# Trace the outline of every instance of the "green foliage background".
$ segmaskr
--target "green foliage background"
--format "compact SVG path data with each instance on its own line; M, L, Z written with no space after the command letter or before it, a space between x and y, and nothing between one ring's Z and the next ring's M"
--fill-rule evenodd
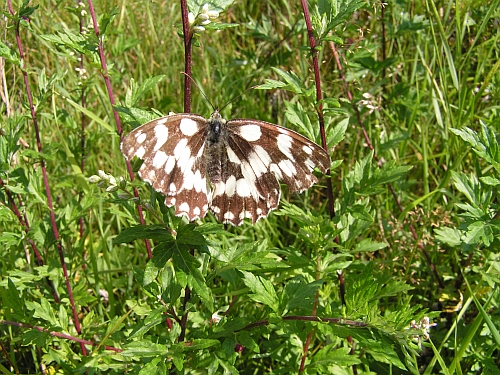
M335 201L335 217L329 218L325 175L316 186L300 195L283 192L280 209L253 226L223 227L210 216L194 224L173 216L160 195L139 179L130 183L98 52L98 40L91 25L88 3L68 4L47 1L13 4L14 16L5 4L1 44L0 215L0 368L3 373L159 373L296 373L319 374L392 373L499 374L499 226L498 187L500 183L499 120L499 1L395 1L387 3L327 0L308 3L319 54L327 143L332 159L331 177ZM314 73L304 14L299 2L213 1L208 6L221 14L194 38L192 76L213 104L222 106L241 94L223 109L226 118L255 118L287 126L320 143ZM126 132L168 111L183 112L184 52L179 2L101 2L94 3L117 110ZM43 151L39 150L22 72L28 73ZM192 111L208 117L213 106L194 88ZM46 192L47 186L51 192L59 238L56 242ZM197 16L205 2L192 0L188 7ZM21 60L16 38L17 22L25 57ZM145 225L139 225L138 206L144 209ZM154 249L150 260L144 239L149 239ZM426 316L436 326L426 327ZM62 260L69 271L65 280Z

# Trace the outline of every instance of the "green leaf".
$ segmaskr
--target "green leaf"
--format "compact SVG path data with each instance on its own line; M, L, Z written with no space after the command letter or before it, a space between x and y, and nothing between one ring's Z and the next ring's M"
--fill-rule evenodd
M297 278L286 284L283 294L283 299L286 303L285 307L287 311L292 310L296 308L305 309L309 309L312 305L315 299L316 293L323 284L325 280L317 280L310 283L304 283L304 279L303 281L302 278Z
M288 85L284 82L271 79L265 79L265 83L257 86L254 88L259 89L269 89L282 88Z
M190 224L185 225L181 224L177 229L177 236L176 234L177 243L182 244L193 246L198 246L207 245L207 242L204 236L200 232L196 230L196 225Z
M172 233L165 229L164 225L158 224L153 225L139 225L125 229L115 237L112 244L117 244L126 243L134 241L138 239L154 239L163 242L173 239Z
M196 17L201 11L202 7L207 3L209 10L216 10L220 12L224 11L233 4L235 0L188 0L187 2L189 11L193 13Z
M306 92L306 88L302 82L297 75L292 72L289 73L282 70L278 68L273 67L272 70L280 76L283 80L287 84L285 88L297 94L302 94Z
M250 298L257 302L262 303L267 306L271 308L275 312L277 312L279 307L279 301L273 286L271 282L259 276L256 276L249 272L244 271L240 271L243 275L243 281L246 285L254 293L249 295Z
M20 296L20 292L17 288L13 280L9 276L8 281L8 286L6 289L2 288L1 292L2 300L2 304L5 309L12 309L12 315L18 319L22 321L25 316L24 305L24 300ZM10 310L6 315L11 316Z
M20 66L20 58L17 53L6 45L4 43L0 42L0 57L1 57L5 58L8 62L16 66Z
M157 75L157 76L146 78L139 87L136 86L133 79L131 79L131 83L129 88L127 91L127 98L126 103L127 107L134 107L140 98L146 93L158 85L158 83L166 77L166 75Z
M211 22L210 24L206 25L204 25L205 29L210 30L222 30L230 28L232 28L240 26L239 24L231 23Z
M152 357L163 356L167 355L168 350L168 346L161 344L153 343L149 338L143 340L135 341L125 345L124 350L119 354L125 357L136 357L145 358Z
M462 243L461 236L461 231L455 228L450 228L445 227L441 228L435 228L434 231L435 235L434 237L436 240L446 244L452 247L457 247Z
M29 310L33 310L33 318L39 318L44 320L54 327L60 327L58 320L57 320L50 304L45 298L41 298L40 303L35 302L31 301L26 301L26 306Z
M188 277L188 285L194 290L207 306L208 310L213 310L213 301L210 288L206 285L206 281L201 272L198 268L200 265L199 261L189 253L187 246L179 246L174 249L173 256L173 263L176 270L178 269L183 271Z
M354 247L354 252L374 252L382 249L387 247L388 246L386 243L373 241L372 239L367 238L356 244L355 249Z

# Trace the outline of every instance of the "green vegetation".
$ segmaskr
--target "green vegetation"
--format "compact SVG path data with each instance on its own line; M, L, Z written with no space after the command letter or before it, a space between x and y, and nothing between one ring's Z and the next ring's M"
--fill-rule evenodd
M65 373L153 374L296 374L499 374L500 231L499 210L500 163L499 137L500 111L500 0L447 2L423 0L382 3L351 0L309 2L307 12L300 2L212 0L204 11L205 0L189 0L192 61L186 60L180 2L88 2L76 5L65 2L13 3L6 1L0 47L1 98L0 161L0 369L3 374ZM133 128L170 111L211 115L212 106L182 72L186 71L214 104L223 107L224 117L260 119L291 128L322 144L322 131L332 160L330 177L316 173L320 182L301 194L290 194L283 185L280 207L266 219L236 227L219 224L211 214L194 224L173 215L173 208L166 208L163 196L137 177L138 162L128 167L120 151L120 139ZM99 33L97 37L91 16L97 17ZM312 50L308 27L317 46Z

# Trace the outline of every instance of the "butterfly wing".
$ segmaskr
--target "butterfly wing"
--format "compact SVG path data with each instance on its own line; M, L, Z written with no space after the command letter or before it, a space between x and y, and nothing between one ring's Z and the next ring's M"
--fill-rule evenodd
M228 133L225 159L227 159L225 171L220 182L215 183L211 199L211 208L220 221L228 222L234 225L240 225L244 218L251 218L253 223L259 219L266 216L279 205L280 190L278 179L288 185L290 190L300 192L312 186L317 180L312 171L317 166L324 174L330 166L330 158L326 151L316 144L296 132L263 121L238 119L229 121L226 125Z
M286 128L262 121L239 119L228 121L228 127L234 135L233 139L243 139L249 143L252 149L260 151L256 153L262 162L278 179L288 185L290 191L302 192L318 181L312 172L316 166L324 174L330 167L331 162L328 153L321 147L300 134Z
M269 212L277 207L280 197L280 186L274 174L268 171L267 167L255 154L260 151L255 149L245 140L229 133L222 156L222 171L220 181L212 182L213 188L210 207L219 221L239 226L245 218L250 218L254 224L260 218L268 216Z
M142 179L150 183L154 189L164 194L166 198L166 206L175 206L175 215L180 216L185 216L190 220L204 217L208 209L208 203L206 173L206 165L204 157L204 142L207 129L207 120L201 116L189 114L176 114L154 120L135 129L124 138L121 147L122 152L129 161L136 156L144 161L139 170L139 174Z

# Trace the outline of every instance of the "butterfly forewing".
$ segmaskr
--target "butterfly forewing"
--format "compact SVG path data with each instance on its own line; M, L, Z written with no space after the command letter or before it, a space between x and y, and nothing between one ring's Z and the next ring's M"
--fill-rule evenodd
M122 151L128 160L136 156L144 160L139 172L140 176L165 195L167 206L175 206L175 214L193 220L204 217L209 208L219 221L239 226L246 217L254 223L279 205L280 194L279 179L287 184L291 191L303 191L318 181L311 171L316 167L324 173L330 166L330 157L321 147L295 132L263 121L239 119L226 122L216 110L208 120L198 115L180 114L164 117L148 123L132 131L122 142Z
M206 170L203 153L205 133L207 129L207 120L201 116L186 114L178 114L157 119L139 127L134 130L124 138L121 148L124 155L130 161L135 155L144 161L139 170L140 177L151 184L155 190L162 192L166 197L167 206L176 208L175 214L185 216L191 220L204 217L208 209L208 193L206 177Z

